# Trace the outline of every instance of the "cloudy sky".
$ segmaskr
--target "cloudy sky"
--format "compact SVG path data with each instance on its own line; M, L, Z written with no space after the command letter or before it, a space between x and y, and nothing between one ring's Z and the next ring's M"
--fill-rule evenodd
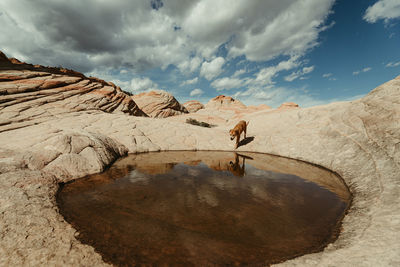
M364 0L360 1L336 0L195 0L191 1L175 0L68 0L0 0L0 49L7 55L30 63L71 68L89 75L112 81L125 90L135 94L147 90L161 89L170 92L182 103L193 98L205 103L211 98L221 94L233 96L248 105L264 103L273 107L279 106L282 102L293 101L304 107L360 97L382 83L400 75L400 0Z

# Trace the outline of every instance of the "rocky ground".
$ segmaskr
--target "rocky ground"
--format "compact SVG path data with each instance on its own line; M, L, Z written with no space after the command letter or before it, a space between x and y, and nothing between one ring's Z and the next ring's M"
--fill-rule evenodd
M337 103L304 109L289 103L286 108L276 110L264 107L220 106L215 103L208 105L196 112L160 119L147 117L131 97L112 84L71 71L23 64L0 55L0 266L31 265L71 265L94 266L106 265L92 247L82 244L75 239L76 232L58 213L55 197L59 182L64 182L92 173L100 172L118 158L129 153L166 150L233 150L234 144L229 138L228 131L240 118L249 121L248 132L248 142L239 147L238 151L263 152L298 159L320 165L340 174L354 194L353 204L343 222L343 230L337 241L330 245L322 252L307 255L282 263L281 266L400 266L400 156L400 76L375 89L365 97L357 101ZM189 116L198 120L212 122L214 127L206 128L184 123ZM234 101L221 99L229 103Z

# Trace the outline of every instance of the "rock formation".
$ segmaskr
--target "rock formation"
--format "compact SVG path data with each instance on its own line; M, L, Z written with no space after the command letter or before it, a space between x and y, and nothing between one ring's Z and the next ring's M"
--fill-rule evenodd
M1 112L0 119L3 131L35 124L40 122L69 112L80 111L98 110L109 113L124 113L130 115L141 116L145 116L128 94L124 92L118 87L111 83L95 78L89 78L80 73L62 68L50 68L37 65L22 63L15 59L10 61L2 52L0 58L0 108Z
M227 122L212 128L199 127L175 120L178 116L163 120L129 115L139 111L129 97L111 84L68 70L12 63L0 54L0 263L5 266L37 265L100 266L107 265L92 247L80 243L76 238L77 233L57 211L55 196L59 183L100 171L126 153L167 150L233 150L234 143L229 139L228 130L237 122L226 118ZM354 196L352 206L343 220L342 231L338 239L320 252L306 255L284 262L280 266L395 266L400 262L400 223L399 181L400 164L400 76L377 88L363 98L350 102L343 102L304 109L298 108L277 112L266 110L240 114L241 118L250 121L247 133L253 140L236 150L273 154L305 161L325 167L339 174L347 184ZM189 115L202 122L202 117L209 116L217 109L205 109ZM225 115L237 116L234 112Z
M231 98L233 97L222 95L220 95L210 100L205 106L205 108L236 108L234 109L241 108L246 108L246 107L243 103L238 100Z
M148 116L156 118L163 118L171 116L179 115L184 113L188 113L185 107L180 104L171 94L166 92L162 90L156 90L158 91L153 91L141 93L137 95L133 95L132 98L137 104L141 110L143 110Z
M204 105L198 101L196 100L191 100L186 102L182 105L188 110L189 113L193 113L196 112L201 109L204 109Z
M292 109L299 108L299 105L293 102L284 102L286 103L282 103L278 108L279 110L286 109Z

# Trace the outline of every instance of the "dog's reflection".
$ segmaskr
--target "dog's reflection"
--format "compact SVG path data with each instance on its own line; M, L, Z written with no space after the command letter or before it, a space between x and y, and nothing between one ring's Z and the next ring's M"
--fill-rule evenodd
M234 162L232 161L229 162L229 165L228 170L233 174L236 176L244 176L245 174L245 162L246 156L240 155L237 153L235 153L235 158ZM240 164L240 158L242 158L242 164Z

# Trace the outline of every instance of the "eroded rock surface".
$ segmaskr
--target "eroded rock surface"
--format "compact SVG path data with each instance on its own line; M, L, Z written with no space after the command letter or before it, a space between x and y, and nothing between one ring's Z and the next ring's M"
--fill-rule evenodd
M286 103L282 103L278 108L279 109L292 109L299 108L299 105L293 102L284 102Z
M204 109L204 105L198 101L196 100L192 100L185 102L183 105L187 110L189 113L193 113L196 112L201 109Z
M209 109L212 108L246 108L246 106L241 102L229 96L221 95L218 96L210 100L205 106L205 107Z
M214 128L205 128L191 125L179 120L180 116L164 119L129 116L129 112L122 112L122 103L110 105L116 107L112 113L105 112L98 104L88 111L86 103L93 103L96 94L90 88L106 88L114 90L109 99L118 99L118 90L111 85L107 85L88 79L88 88L63 91L68 86L82 82L86 78L70 75L64 82L59 75L65 75L60 69L56 75L54 83L63 85L48 90L62 90L46 96L47 89L40 90L44 94L28 96L36 91L30 85L15 87L11 81L37 80L38 86L45 87L50 73L31 66L29 70L17 68L2 72L1 85L0 156L0 266L37 265L101 266L105 264L93 249L78 242L75 237L77 233L57 212L55 197L58 183L100 171L119 157L127 153L167 150L233 150L234 142L229 139L228 131L236 122L235 113L225 113L224 117ZM250 121L247 134L251 139L237 150L268 153L302 160L323 166L340 174L354 195L353 204L343 222L343 230L337 241L325 248L323 252L306 255L283 263L280 266L400 266L400 198L400 76L377 88L360 100L331 104L312 108L290 109L284 112L265 110L249 113L240 113L241 118ZM205 108L189 115L198 120L213 114ZM77 106L65 105L67 98L78 100ZM20 102L19 96L27 100ZM78 99L88 99L83 103ZM100 101L107 97L101 96Z
M141 116L145 116L128 94L115 85L96 78L88 78L82 74L71 70L56 68L50 68L36 65L35 66L17 61L7 59L3 54L0 58L0 125L2 125L2 131L36 124L62 115L69 112L80 111L100 110L108 113L125 113L129 115Z
M180 104L171 94L166 92L162 90L156 90L158 91L153 91L141 93L137 95L133 95L132 98L137 104L141 110L143 110L148 116L156 118L163 118L171 116L179 115L184 113L188 113L185 107Z

